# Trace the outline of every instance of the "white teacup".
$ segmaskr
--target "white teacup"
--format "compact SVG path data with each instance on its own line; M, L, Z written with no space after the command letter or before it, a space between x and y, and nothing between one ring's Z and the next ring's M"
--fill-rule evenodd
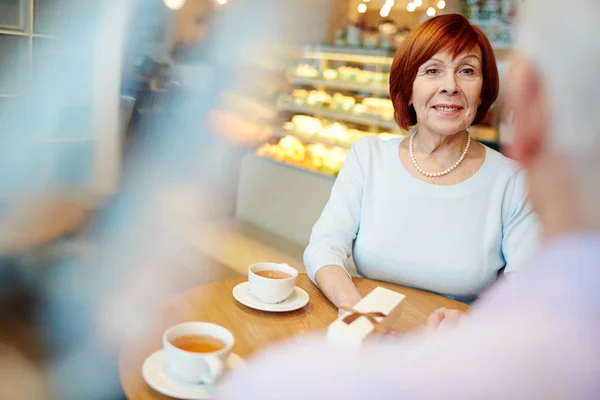
M194 383L211 383L218 379L223 373L232 348L234 344L234 338L231 332L222 326L206 322L185 322L169 328L163 335L163 346L166 366L169 371L182 380ZM217 339L216 343L224 344L220 349L208 352L202 352L186 350L176 346L177 339L202 336Z
M270 304L274 304L279 303L285 300L293 293L296 283L298 274L297 270L286 264L262 262L250 266L248 272L248 279L251 293L262 302Z

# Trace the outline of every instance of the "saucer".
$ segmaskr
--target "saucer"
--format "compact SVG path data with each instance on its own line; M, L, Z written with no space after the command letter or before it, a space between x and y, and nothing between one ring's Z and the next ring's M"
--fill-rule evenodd
M273 304L263 303L250 293L249 282L246 281L236 286L233 290L233 296L237 301L246 306L257 310L271 312L287 312L299 309L305 306L309 300L309 294L304 290L296 286L292 294L287 299L280 303Z
M183 381L173 377L165 371L164 356L164 350L159 350L148 357L144 363L142 369L142 374L147 384L152 388L158 392L171 397L188 400L197 400L212 399L213 386L204 384L190 383ZM228 368L231 369L242 367L246 364L239 355L231 352L228 361Z

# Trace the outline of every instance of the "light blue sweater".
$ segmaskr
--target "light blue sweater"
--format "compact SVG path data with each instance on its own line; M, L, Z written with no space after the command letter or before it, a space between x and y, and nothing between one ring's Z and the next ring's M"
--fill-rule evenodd
M398 155L398 148L402 139L383 141L374 137L368 137L357 142L353 145L334 185L328 202L312 232L309 245L304 254L304 260L308 273L312 280L319 269L327 265L339 265L347 269L348 258L352 255L359 274L365 277L423 289L467 300L474 298L493 282L502 268L507 272L515 271L536 248L538 240L537 221L526 201L526 188L524 174L513 161L486 146L486 158L482 166L472 177L461 183L450 186L433 185L414 178L403 166Z

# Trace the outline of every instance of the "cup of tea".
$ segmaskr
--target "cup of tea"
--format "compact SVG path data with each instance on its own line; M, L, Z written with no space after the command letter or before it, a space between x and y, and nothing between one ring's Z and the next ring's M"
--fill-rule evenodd
M211 383L218 379L223 373L232 348L234 344L234 338L232 333L222 326L206 322L185 322L169 328L163 335L163 345L166 367L171 373L182 380L192 383Z
M297 270L286 264L263 262L249 266L248 276L250 291L257 299L264 303L273 304L279 303L287 299L293 293L296 283L298 274Z

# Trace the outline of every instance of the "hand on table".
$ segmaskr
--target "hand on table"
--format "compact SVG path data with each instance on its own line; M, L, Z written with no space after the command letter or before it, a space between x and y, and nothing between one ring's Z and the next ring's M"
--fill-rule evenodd
M426 331L429 333L433 333L441 329L447 329L455 327L465 316L461 311L453 309L439 308L430 315L426 324Z

